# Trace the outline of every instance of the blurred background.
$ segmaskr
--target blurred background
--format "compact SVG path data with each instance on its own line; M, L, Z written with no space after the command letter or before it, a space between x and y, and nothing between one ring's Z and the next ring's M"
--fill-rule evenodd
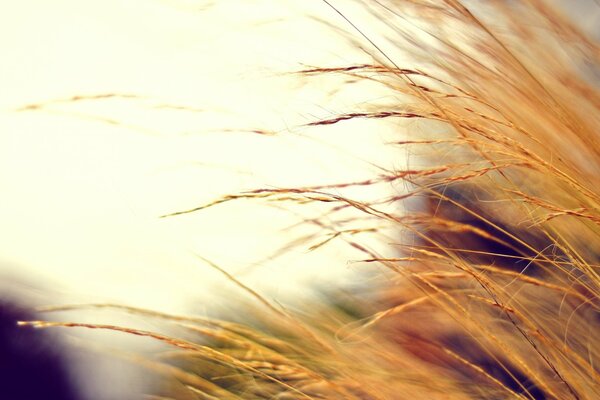
M344 36L338 16L322 2L270 1L122 1L28 0L2 3L0 15L0 45L4 57L0 69L0 185L1 295L6 304L4 333L28 341L52 335L53 340L68 343L68 349L55 355L71 367L71 377L82 382L82 396L89 399L132 398L144 391L145 381L136 368L113 357L81 352L95 343L130 349L152 347L152 342L117 334L60 330L42 334L12 325L14 319L50 318L19 310L51 305L91 303L115 303L174 313L210 314L239 290L197 256L208 258L247 284L278 302L310 296L312 289L338 285L353 268L348 262L348 250L334 243L311 252L308 248L330 237L319 228L296 224L323 211L316 207L289 208L244 200L192 214L163 219L159 216L205 204L225 194L266 187L288 187L367 179L382 165L403 164L383 143L394 131L382 129L329 129L326 136L305 124L353 109L355 104L378 101L384 91L363 86L339 90L342 79L306 78L294 72L309 67L371 62L371 57ZM147 320L97 311L81 310L51 318L79 322L104 322L152 329ZM293 238L308 236L308 240L288 247ZM359 16L359 5L346 2Z

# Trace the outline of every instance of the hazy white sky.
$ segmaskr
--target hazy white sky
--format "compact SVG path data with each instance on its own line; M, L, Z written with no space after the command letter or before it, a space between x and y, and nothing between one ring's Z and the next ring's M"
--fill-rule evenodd
M291 239L279 230L293 222L288 213L245 202L186 217L159 219L159 215L203 204L221 194L270 185L288 186L367 177L375 169L355 157L378 162L388 157L378 146L384 133L330 129L321 142L303 136L311 133L296 126L350 108L353 104L376 98L380 94L348 90L342 99L330 100L327 80L307 82L283 73L300 69L302 64L331 65L365 62L369 59L312 17L316 15L344 26L321 1L219 1L215 2L154 0L136 1L28 0L2 3L0 15L0 46L3 58L0 69L0 183L2 190L0 213L0 273L49 283L69 301L113 301L175 311L223 280L195 259L194 252L214 259L235 273ZM336 249L323 249L311 255L299 249L296 269L318 271L346 268ZM288 259L286 268L274 264L246 278L251 282L285 292L293 263ZM265 137L240 131L255 129L282 131L279 137ZM111 93L125 97L68 101L74 96L91 96ZM337 261L324 270L322 260L338 256ZM38 109L17 111L30 104L42 104ZM53 302L67 301L55 296Z

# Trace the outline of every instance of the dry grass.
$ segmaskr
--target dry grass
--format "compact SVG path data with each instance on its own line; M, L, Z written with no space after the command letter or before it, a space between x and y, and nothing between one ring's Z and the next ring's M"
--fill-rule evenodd
M364 265L380 264L390 272L369 291L368 304L351 295L331 295L331 304L309 304L305 312L290 311L270 302L229 274L229 279L260 302L238 305L248 316L247 324L174 316L117 306L123 310L165 320L182 327L196 339L187 340L114 326L31 321L34 326L72 326L117 330L154 338L174 346L178 351L165 353L158 362L170 366L167 375L172 377L161 398L192 399L334 399L595 399L600 397L599 349L600 241L600 96L597 79L600 47L547 2L537 0L480 2L409 0L365 1L365 12L376 15L389 36L376 38L361 34L360 27L348 34L351 40L371 42L372 64L309 67L297 73L306 78L342 74L352 82L370 81L383 86L396 100L395 104L362 106L354 111L306 123L307 129L323 129L361 119L373 120L373 124L394 122L408 134L391 144L421 167L384 171L371 179L310 187L263 189L225 196L211 203L172 213L171 217L242 199L316 205L322 207L328 218L305 221L323 228L324 236L312 249L340 240L364 254ZM344 189L385 184L395 188L404 185L399 193L372 203L342 195ZM381 49L379 39L410 55L414 65L397 65L395 55ZM376 251L361 242L361 234L377 237L389 245L386 252ZM376 225L403 231L403 241L391 240ZM423 129L409 123L417 119L430 122Z

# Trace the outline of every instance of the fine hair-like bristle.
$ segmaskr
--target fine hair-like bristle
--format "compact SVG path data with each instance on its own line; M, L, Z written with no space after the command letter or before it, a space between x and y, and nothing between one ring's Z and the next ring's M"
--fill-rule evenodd
M119 305L80 305L114 308L175 324L185 332L185 339L118 326L36 321L29 323L37 327L64 326L116 330L157 339L178 350L146 363L148 367L166 374L161 396L180 399L590 399L600 398L599 349L600 263L600 97L598 81L600 46L549 1L376 0L360 2L366 14L378 21L382 36L365 33L335 1L326 2L348 38L364 49L373 62L307 67L295 73L305 79L343 76L353 83L367 81L390 93L385 102L357 105L355 110L307 122L306 127L324 130L365 119L374 130L382 123L398 127L398 140L389 143L403 157L410 155L406 168L385 169L369 179L306 187L266 188L231 194L188 210L175 210L165 217L185 218L187 214L245 199L322 207L324 218L304 221L322 227L327 233L310 251L341 239L366 267L379 265L381 278L351 294L329 294L329 301L306 305L306 310L284 309L206 259L255 302L239 303L245 322L167 315ZM347 189L367 189L381 184L391 187L387 198L370 201L355 199ZM363 241L364 235L383 244L376 250Z

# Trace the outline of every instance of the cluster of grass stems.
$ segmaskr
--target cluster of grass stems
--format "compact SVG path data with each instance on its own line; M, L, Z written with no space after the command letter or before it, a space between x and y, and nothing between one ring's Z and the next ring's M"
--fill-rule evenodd
M355 110L308 122L305 127L323 130L352 124L355 120L372 121L367 127L376 131L379 124L395 124L399 139L386 145L397 147L399 158L409 155L414 167L403 169L380 168L381 173L366 180L308 187L270 188L223 196L211 203L164 216L182 218L187 214L245 199L320 207L325 217L305 220L322 231L322 240L310 249L344 241L352 255L362 254L361 266L378 266L382 279L373 279L365 292L330 296L330 301L311 304L299 312L281 307L213 264L255 302L240 304L245 322L174 315L110 304L80 306L76 308L112 308L173 324L184 330L183 338L118 326L39 321L22 323L39 327L63 326L115 330L152 338L172 346L172 350L138 363L163 374L165 382L153 399L600 399L600 314L600 94L598 90L600 47L550 3L539 0L472 2L453 0L364 0L364 12L377 18L386 35L370 37L333 2L325 2L347 30L346 37L364 49L373 62L308 68L296 73L304 78L343 77L344 86L368 82L390 92L387 103L357 105ZM389 185L390 197L366 202L344 195L346 189L369 191L370 187ZM365 235L386 245L375 250L361 240ZM387 51L391 43L398 54ZM406 66L398 59L412 60ZM390 229L400 233L390 238Z

